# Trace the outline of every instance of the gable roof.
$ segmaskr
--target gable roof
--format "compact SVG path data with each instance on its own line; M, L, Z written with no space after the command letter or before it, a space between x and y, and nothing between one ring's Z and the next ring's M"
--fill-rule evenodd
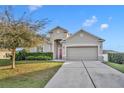
M104 42L105 40L101 38L90 33L82 29L80 30L65 40L67 40L71 38L81 32L87 33L87 34L96 38L100 41Z
M68 33L68 30L65 29L59 26L58 26L54 28L47 33L51 33L57 29L61 29L62 30L66 33Z

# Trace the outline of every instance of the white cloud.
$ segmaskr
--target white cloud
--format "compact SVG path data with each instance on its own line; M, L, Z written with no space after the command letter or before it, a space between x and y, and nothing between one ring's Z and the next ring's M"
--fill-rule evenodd
M42 7L42 5L31 5L28 7L31 12L36 11L38 9Z
M84 24L83 22L83 27L87 27L91 26L97 22L98 21L96 17L97 16L93 16L89 19L85 20Z
M100 26L101 30L104 30L108 28L110 26L107 24L101 24Z

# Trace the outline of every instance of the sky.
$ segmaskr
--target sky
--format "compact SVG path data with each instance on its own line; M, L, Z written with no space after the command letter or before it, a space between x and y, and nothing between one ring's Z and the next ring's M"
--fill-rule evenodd
M51 29L57 26L60 26L66 29L71 33L75 33L81 29L85 29L84 30L102 38L105 39L105 43L104 41L103 46L104 49L120 51L120 52L124 52L124 6L90 6L83 5L81 6L67 6L65 5L61 6L57 5L59 6L50 5L52 6L44 5L40 5L36 6L13 6L13 11L14 15L18 18L19 17L25 12L34 20L38 19L40 20L46 18L51 21L46 25L46 28L40 33L46 33ZM3 6L0 6L1 12L3 8Z

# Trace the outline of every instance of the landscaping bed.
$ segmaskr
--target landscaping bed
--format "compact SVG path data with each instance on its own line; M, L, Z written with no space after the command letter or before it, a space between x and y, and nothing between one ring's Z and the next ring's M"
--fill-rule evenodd
M42 61L18 61L16 65L16 68L14 69L0 69L0 87L8 88L12 87L17 88L37 88L44 87L47 83L57 71L62 65L64 63L60 62L56 62ZM3 65L4 64L5 66L5 63L3 62L0 63ZM7 65L10 65L7 63L6 61ZM0 66L2 67L4 66Z
M41 53L37 52L33 53L27 52L24 50L17 52L16 55L16 61L25 60L52 60L53 58L53 53L51 52L39 52Z

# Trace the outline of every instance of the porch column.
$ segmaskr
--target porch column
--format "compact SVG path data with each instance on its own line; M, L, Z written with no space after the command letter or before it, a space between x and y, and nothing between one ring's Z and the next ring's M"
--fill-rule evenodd
M55 59L54 47L54 39L52 42L52 49L53 55L53 59Z

